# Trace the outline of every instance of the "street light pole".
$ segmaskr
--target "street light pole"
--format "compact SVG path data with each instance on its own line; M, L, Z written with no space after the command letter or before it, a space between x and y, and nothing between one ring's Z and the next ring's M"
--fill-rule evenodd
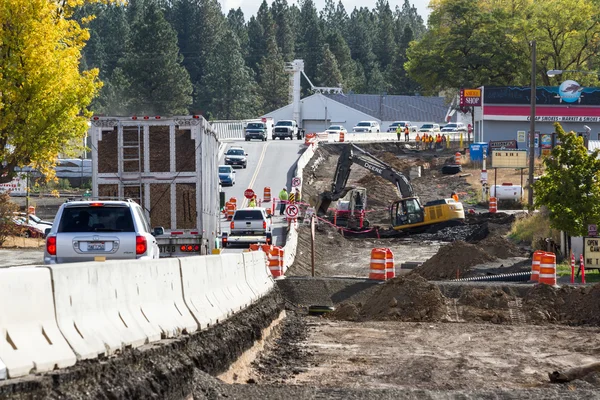
M535 128L536 106L536 41L532 39L531 44L532 65L531 63L531 90L530 97L531 105L530 125L529 148L529 175L528 198L528 206L530 211L533 211L533 185L534 177L535 155Z

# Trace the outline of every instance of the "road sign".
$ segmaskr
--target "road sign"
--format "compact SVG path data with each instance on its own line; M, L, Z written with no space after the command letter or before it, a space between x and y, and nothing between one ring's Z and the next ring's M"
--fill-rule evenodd
M301 182L301 178L297 177L294 177L292 180L292 187L296 187L300 186Z
M588 227L588 236L597 236L597 225L595 224L589 224Z
M285 214L290 218L295 218L298 216L299 210L298 206L291 204L289 206L288 204L285 210Z
M255 192L251 189L246 189L244 193L244 195L247 199L251 199L255 196Z

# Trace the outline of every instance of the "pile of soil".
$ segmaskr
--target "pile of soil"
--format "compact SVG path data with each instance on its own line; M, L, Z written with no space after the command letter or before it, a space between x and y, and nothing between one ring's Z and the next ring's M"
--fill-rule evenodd
M409 322L423 321L428 322L440 322L446 314L445 299L438 287L417 275L409 274L392 279L381 285L367 300L364 305L342 304L332 313L327 318L357 321L380 321L391 320Z
M324 265L331 261L332 254L332 250L345 247L351 246L346 238L333 228L324 223L318 225L316 232L316 240L318 244L315 248L315 265ZM312 270L311 259L311 231L309 226L301 224L298 228L298 246L297 255L292 265L285 274L289 276L305 276L310 275ZM317 268L315 272L315 276L323 276L323 268Z
M590 287L579 287L563 286L559 288L546 285L537 285L530 290L524 300L523 305L523 309L527 311L532 321L538 323L562 323L570 325L585 325L600 326L600 283Z
M461 241L456 241L448 245L441 247L437 254L412 271L429 280L443 280L456 278L457 276L462 277L473 266L495 260L496 258L486 252L478 246Z
M527 256L524 251L520 249L517 245L508 239L494 232L476 244L483 249L489 254L497 258L504 259L512 257L520 257Z

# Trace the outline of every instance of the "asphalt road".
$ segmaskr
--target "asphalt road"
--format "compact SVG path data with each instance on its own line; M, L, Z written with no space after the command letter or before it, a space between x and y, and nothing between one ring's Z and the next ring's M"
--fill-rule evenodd
M225 194L226 201L233 197L237 199L238 208L243 208L248 204L242 193L247 189L253 189L257 195L259 199L263 199L264 187L270 187L272 198L277 196L284 186L289 191L291 187L291 181L294 176L297 161L305 148L302 141L285 139L287 140L269 140L265 142L255 141L246 142L242 140L228 143L227 148L234 146L244 148L248 155L247 159L248 163L246 169L236 167L236 184L231 187L222 187ZM277 210L272 220L274 241L275 245L284 245L287 223ZM247 246L225 248L224 253L242 252ZM221 232L229 232L229 222L223 217L221 223ZM273 203L261 203L263 207L270 208ZM219 163L224 163L222 158Z

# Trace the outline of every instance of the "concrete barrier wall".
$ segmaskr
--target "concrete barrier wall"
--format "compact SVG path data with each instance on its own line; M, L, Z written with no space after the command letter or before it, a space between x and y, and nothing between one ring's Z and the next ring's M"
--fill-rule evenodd
M268 271L264 254L243 254L215 255L141 261L124 261L77 263L38 267L9 268L0 270L0 302L11 305L0 312L0 379L12 378L74 365L77 359L89 359L117 353L127 347L138 347L147 343L191 333L220 322L266 295L275 285Z
M74 365L76 360L75 355L60 332L56 323L52 293L52 285L50 271L45 268L34 268L22 267L4 269L0 270L0 302L3 306L0 315L0 378L13 378L27 375L32 372L43 372L50 371L57 367L61 368Z

